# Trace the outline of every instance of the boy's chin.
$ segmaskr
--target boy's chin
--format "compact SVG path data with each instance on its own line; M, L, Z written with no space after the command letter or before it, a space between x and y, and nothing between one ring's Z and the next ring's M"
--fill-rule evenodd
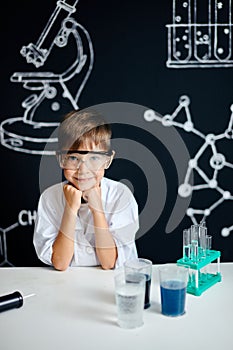
M84 191L90 190L92 188L96 185L96 181L95 180L91 180L89 181L88 181L84 183L81 182L81 184L79 181L78 186L79 190L83 192Z

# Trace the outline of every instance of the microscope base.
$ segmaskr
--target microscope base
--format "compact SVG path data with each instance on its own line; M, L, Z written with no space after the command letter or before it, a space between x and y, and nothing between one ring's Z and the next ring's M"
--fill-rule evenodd
M1 144L6 147L15 151L24 153L33 154L54 155L57 148L57 129L60 123L47 123L43 122L37 123L31 123L25 122L24 118L18 117L20 118L11 118L4 121L0 124Z

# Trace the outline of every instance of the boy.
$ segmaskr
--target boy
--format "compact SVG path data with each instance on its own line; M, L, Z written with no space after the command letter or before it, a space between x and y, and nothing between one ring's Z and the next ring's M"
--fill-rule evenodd
M138 209L137 204L130 190L123 184L104 177L105 171L111 165L115 152L111 150L110 142L111 134L110 126L97 113L89 111L71 111L60 125L58 135L59 150L57 156L60 166L63 170L66 181L62 183L51 186L42 193L39 201L33 241L38 256L45 264L53 265L56 270L66 270L68 266L100 266L104 269L111 269L122 265L126 259L132 259L137 257L135 242L135 235L138 229Z

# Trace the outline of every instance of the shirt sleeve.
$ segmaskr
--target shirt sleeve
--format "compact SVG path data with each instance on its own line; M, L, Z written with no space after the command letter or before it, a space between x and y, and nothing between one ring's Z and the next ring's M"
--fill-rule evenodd
M35 223L35 227L34 231L33 242L38 258L45 264L52 265L51 259L52 255L52 246L57 235L60 226L58 222L55 214L49 203L48 199L42 194L39 200L37 213L37 217Z

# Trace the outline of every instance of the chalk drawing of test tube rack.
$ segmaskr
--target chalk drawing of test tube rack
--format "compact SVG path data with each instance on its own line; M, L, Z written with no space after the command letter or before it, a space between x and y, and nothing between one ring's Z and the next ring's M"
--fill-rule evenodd
M24 88L34 92L25 99L22 103L24 110L23 116L10 118L2 122L0 126L1 142L2 145L15 151L33 154L39 154L54 155L56 150L57 140L56 131L59 124L57 114L61 114L62 105L69 106L69 110L74 109L79 109L78 102L81 93L93 68L94 56L92 43L89 34L85 28L81 25L71 16L76 10L76 5L79 0L73 1L73 6L65 0L61 0L56 2L56 7L42 33L36 45L31 43L27 46L23 46L20 52L26 59L27 63L32 63L37 68L43 66L53 49L62 49L70 43L74 46L72 53L73 59L69 66L60 73L55 73L51 71L21 72L15 72L11 77L12 82L22 83ZM75 84L75 92L71 91L69 84L79 77L80 84ZM45 112L45 107L49 108L49 112ZM60 101L65 99L63 105Z
M168 34L168 59L166 63L168 68L221 68L233 67L233 43L232 6L232 0L173 0L172 19L172 24L167 24Z

